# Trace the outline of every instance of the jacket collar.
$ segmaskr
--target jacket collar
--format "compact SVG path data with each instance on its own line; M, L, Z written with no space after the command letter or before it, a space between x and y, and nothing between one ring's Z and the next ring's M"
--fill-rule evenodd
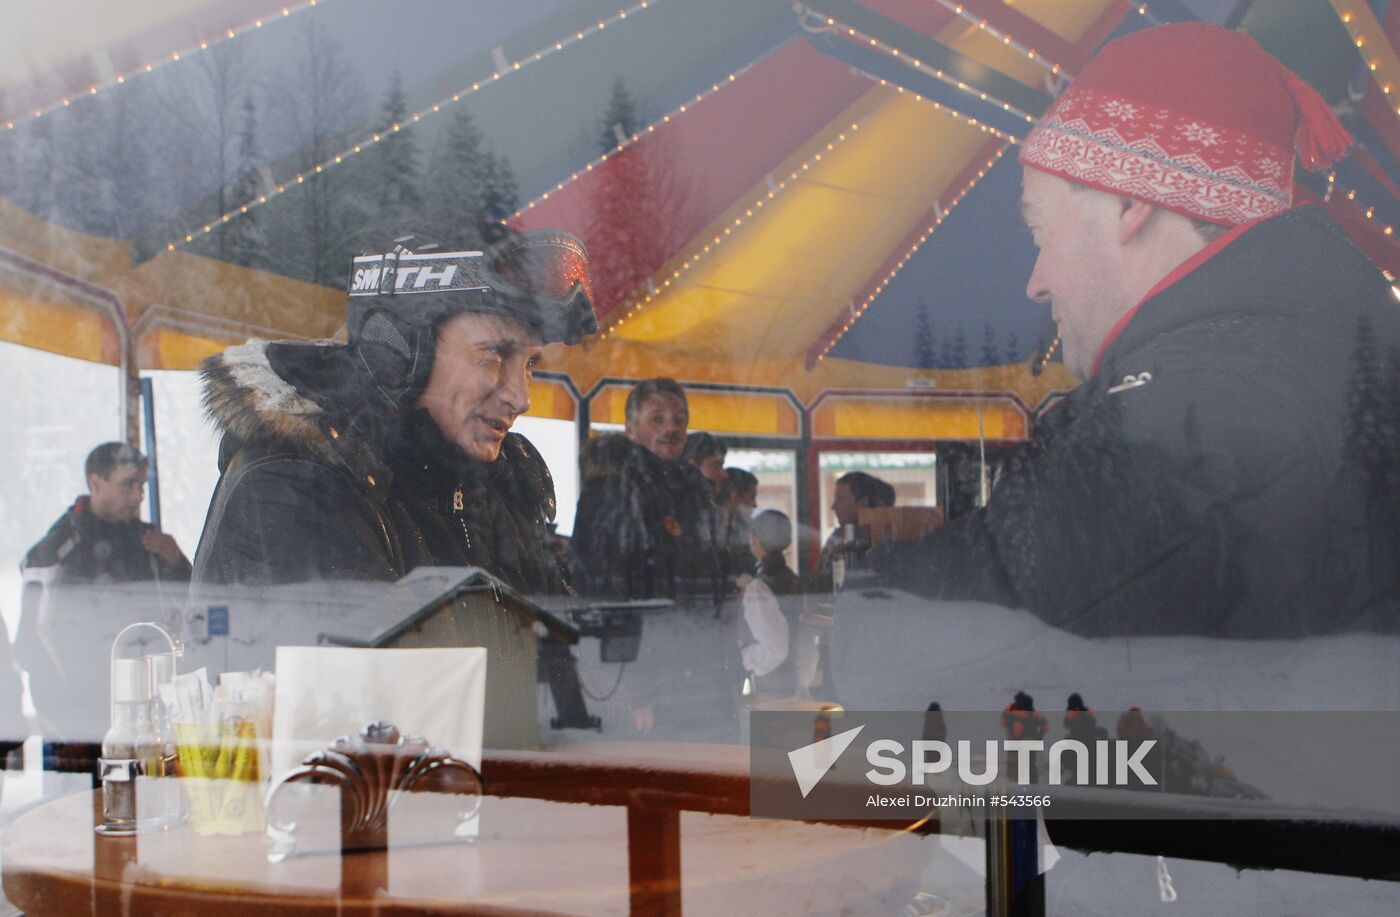
M1302 206L1277 217L1236 227L1175 269L1115 326L1099 350L1094 375L1111 370L1117 362L1159 336L1190 326L1254 316L1280 316L1308 323L1331 323L1359 307L1360 297L1354 303L1336 295L1335 278L1340 274L1361 285L1380 282L1380 272L1345 236L1341 229L1317 206Z
M206 411L225 438L220 451L221 472L244 443L309 456L346 470L362 489L381 502L387 501L396 473L423 475L428 486L476 492L490 485L501 497L546 521L554 519L556 507L553 482L545 462L529 441L515 433L508 433L497 461L488 465L469 458L444 437L421 408L404 417L378 409L375 399L355 397L361 382L348 348L329 342L270 342L254 339L207 359L202 367Z
M220 452L221 471L244 443L310 456L346 470L361 488L380 499L386 498L393 476L375 445L384 426L398 421L371 415L369 408L349 409L337 406L356 402L348 393L354 376L345 366L348 349L331 341L301 342L274 342L252 339L207 359L202 365L205 410L224 438ZM325 388L314 388L317 377L325 381Z

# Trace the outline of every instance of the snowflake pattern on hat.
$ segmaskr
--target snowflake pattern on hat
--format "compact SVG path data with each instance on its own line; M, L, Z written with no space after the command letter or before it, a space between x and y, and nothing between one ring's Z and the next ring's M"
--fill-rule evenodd
M1103 111L1106 116L1120 120L1135 120L1139 115L1137 107L1129 103L1116 99L1112 99L1104 103Z
M1044 116L1022 144L1021 162L1072 181L1143 200L1197 219L1232 225L1279 214L1289 209L1293 168L1292 153L1242 132L1139 102L1130 103L1095 90L1067 91Z
M1182 135L1188 141L1206 146L1214 146L1220 142L1220 137L1214 129L1196 122L1191 122L1181 128Z

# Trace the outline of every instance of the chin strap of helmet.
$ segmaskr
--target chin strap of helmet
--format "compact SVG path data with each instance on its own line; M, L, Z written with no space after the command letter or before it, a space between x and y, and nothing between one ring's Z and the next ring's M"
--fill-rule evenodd
M375 391L396 411L406 406L407 400L415 396L425 383L431 366L435 332L433 326L399 321L393 309L371 308L362 318L352 335L357 355ZM381 267L375 279L376 294L394 296L402 256L410 251L404 245L413 237L407 236L395 240L394 249L379 257ZM424 250L435 249L437 245L427 245Z

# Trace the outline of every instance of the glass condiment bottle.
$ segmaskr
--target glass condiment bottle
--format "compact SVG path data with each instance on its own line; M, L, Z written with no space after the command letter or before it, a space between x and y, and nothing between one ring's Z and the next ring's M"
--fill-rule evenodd
M165 629L153 623L136 623L124 628L114 641L111 659L111 726L103 740L99 767L104 796L102 824L96 827L98 834L124 836L170 824L179 815L179 789L176 781L164 779L175 774L169 763L174 760L173 732L159 695L159 685L168 684L175 674L175 660L181 648Z
M112 725L103 739L100 766L103 794L103 824L96 829L101 834L123 836L135 834L159 819L138 802L138 783L145 783L141 778L159 776L163 773L164 742L158 731L150 663L145 659L113 659L112 686Z

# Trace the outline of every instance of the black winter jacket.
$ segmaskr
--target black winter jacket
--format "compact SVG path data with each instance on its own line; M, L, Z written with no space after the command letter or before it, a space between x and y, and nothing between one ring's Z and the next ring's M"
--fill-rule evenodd
M631 598L675 596L678 591L721 596L724 568L722 524L708 484L695 467L684 461L666 462L620 434L607 434L588 441L580 452L581 482L573 539L585 589L589 594Z
M144 581L187 582L190 576L190 564L182 555L177 563L169 563L144 548L142 541L145 533L155 527L138 519L125 522L106 522L95 515L88 506L88 496L82 496L54 523L44 537L27 552L21 568L29 574L52 568L55 584L93 584Z
M70 623L86 632L92 612L91 593L113 584L139 582L156 584L152 596L159 601L161 615L178 608L185 598L184 585L191 577L191 565L183 555L173 564L146 550L141 539L153 526L145 521L106 522L92 513L86 495L78 498L24 557L20 621L15 640L15 658L29 675L29 690L47 737L55 739L95 740L83 711L94 699L80 692L81 680L75 683L69 673L88 663L90 646L74 646L52 640L49 635ZM7 712L3 700L7 689L5 673L0 670L0 722ZM143 606L141 617L149 618L154 609ZM101 658L106 659L106 647L101 647ZM12 738L12 729L0 738ZM72 592L81 593L75 604Z
M1325 214L1309 206L1254 226L1191 272L1145 302L1107 349L1099 371L1041 418L1029 447L1010 463L989 504L911 545L891 547L873 560L888 582L931 597L980 599L1028 609L1051 624L1084 634L1202 634L1239 637L1281 637L1361 627L1397 627L1397 519L1400 503L1399 391L1382 392L1388 358L1392 389L1400 378L1400 314L1380 273Z
M472 460L443 437L424 409L400 417L372 407L345 347L252 341L209 359L203 368L208 410L223 435L220 451L221 478L212 500L195 561L195 589L204 584L268 584L337 579L395 580L419 566L480 566L526 594L555 592L560 586L558 569L543 546L544 525L554 516L553 482L545 463L526 438L508 433L497 462L487 464Z

